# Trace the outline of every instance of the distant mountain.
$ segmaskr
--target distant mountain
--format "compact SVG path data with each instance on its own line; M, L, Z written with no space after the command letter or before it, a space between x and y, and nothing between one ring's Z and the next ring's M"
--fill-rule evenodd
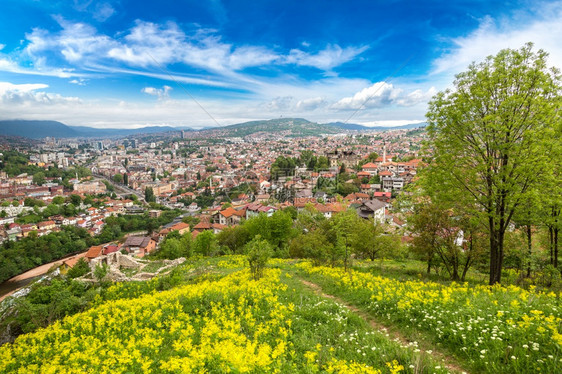
M357 124L346 123L342 122L333 122L329 123L326 123L326 125L335 127L347 130L356 130L360 131L365 130L369 130L370 128L366 126Z
M332 126L311 122L305 119L299 118L280 118L278 119L253 121L210 129L205 131L219 132L222 136L241 137L261 132L270 133L283 133L288 136L317 136L321 134L333 134L341 131Z
M341 122L332 122L325 125L327 125L336 127L348 130L367 131L381 131L392 130L407 129L411 129L420 127L424 127L428 124L424 123L426 122L410 124L398 126L373 126L373 127L356 124L345 123Z
M36 139L47 137L64 138L89 137L96 137L100 138L107 137L127 136L141 134L150 134L166 132L177 132L182 130L189 131L194 131L191 129L166 126L153 126L134 129L105 129L77 126L69 126L57 121L19 120L4 120L0 122L0 135L11 136L18 136Z
M152 126L134 129L106 129L78 126L69 126L57 121L19 120L6 120L0 121L0 135L40 139L45 137L64 138L99 138L120 137L143 134L150 134L170 132L188 131L192 132L197 131L203 134L212 134L227 137L242 137L260 132L269 133L281 133L286 136L298 137L303 136L319 136L323 134L334 134L346 131L381 131L425 127L427 123L418 123L401 126L387 127L381 126L371 127L355 124L336 122L322 124L309 121L302 118L280 118L278 119L252 121L226 126L195 130L186 127Z
M19 136L35 139L47 137L68 138L80 136L78 131L62 123L55 121L39 121L17 120L5 120L0 122L0 135Z

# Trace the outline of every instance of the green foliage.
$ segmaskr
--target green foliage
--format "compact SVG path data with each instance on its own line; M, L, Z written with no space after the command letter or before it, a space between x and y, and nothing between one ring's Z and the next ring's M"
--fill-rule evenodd
M103 263L102 265L98 264L94 269L93 274L98 284L102 284L102 283L105 279L106 275L108 274L109 268L107 264Z
M273 254L273 249L269 242L261 238L260 235L258 235L248 243L245 248L247 260L254 280L259 280L263 275L264 269L266 265L268 260Z
M148 203L152 202L156 202L156 198L153 189L150 187L146 187L144 192L145 194L145 201Z
M276 211L271 217L267 217L265 214L261 214L246 221L244 225L247 229L251 238L254 238L259 235L263 239L267 241L277 250L287 247L288 239L296 235L296 234L293 228L293 221L289 212L281 211Z
M65 200L66 199L62 196L57 196L53 198L52 203L57 205L61 205L64 204Z
M16 242L5 241L0 248L0 282L35 267L55 260L63 257L68 254L82 251L88 246L93 244L95 240L89 234L87 230L75 227L66 226L59 232L55 232L39 237L35 235L31 235Z
M334 245L328 241L327 237L323 234L321 230L315 230L309 233L300 235L291 240L289 246L290 257L305 258L311 259L316 265L326 263L330 258L330 254L334 253Z
M41 200L36 199L29 197L28 197L24 199L24 205L28 207L40 207L45 206L45 202Z
M217 241L214 233L210 230L206 230L198 234L193 243L193 249L194 253L205 256L209 256L216 255L218 251Z
M428 123L429 146L433 151L433 158L422 177L421 184L428 195L441 201L460 202L470 210L471 215L478 216L481 223L486 225L490 238L490 284L500 283L504 257L504 237L513 217L521 208L521 204L534 187L541 184L552 168L551 161L556 159L554 151L560 147L555 135L555 129L560 123L560 94L562 86L558 71L547 68L547 54L541 50L535 53L530 42L518 50L506 49L478 64L471 64L467 71L456 76L455 88L438 93L429 104Z
M223 230L217 234L217 241L220 246L228 248L229 252L234 254L242 252L243 248L251 239L251 235L246 225L239 225L237 226L229 227Z
M296 167L296 161L294 158L279 156L273 163L271 167L270 174L271 172L272 179L278 179L281 177L285 177L292 176Z
M192 256L193 252L192 248L193 244L190 233L187 233L180 237L178 230L173 232L168 234L166 238L162 243L159 250L152 257L162 259L176 259L182 257L188 258Z
M69 279L67 280L56 278L50 281L42 283L36 283L31 289L30 293L25 297L16 299L14 305L16 312L14 313L15 317L6 319L0 322L0 327L5 328L5 324L9 324L13 334L28 333L47 326L60 319L68 315L72 315L85 309L93 300L96 294L94 290L87 284Z
M124 182L124 178L122 174L118 173L112 177L112 179L113 181L118 184L122 184Z
M72 279L80 277L88 273L90 270L89 266L86 260L82 257L76 263L73 267L68 270L67 275L68 277Z
M38 172L33 175L32 183L40 186L44 184L45 182L45 173L43 172Z
M72 194L71 193L70 198L71 203L75 205L75 206L79 206L82 202L82 198L78 195L74 194Z

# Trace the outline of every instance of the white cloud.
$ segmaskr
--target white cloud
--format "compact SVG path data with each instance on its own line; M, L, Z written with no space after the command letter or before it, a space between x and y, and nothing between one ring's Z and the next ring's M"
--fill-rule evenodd
M141 90L141 92L154 96L156 96L159 98L165 98L169 97L169 93L172 89L172 87L165 85L162 89L158 89L153 87L146 87Z
M58 94L49 93L42 91L38 91L49 87L45 84L13 84L9 82L0 82L0 107L4 113L17 108L25 108L26 113L31 108L37 108L43 105L54 106L52 105L63 106L71 103L73 104L81 102L77 97L64 97Z
M99 20L97 21L103 22L110 18L115 12L115 9L108 3L97 3L93 15L94 19Z
M301 111L312 111L318 108L325 106L327 102L324 98L320 97L316 97L314 98L306 99L298 101L296 105L296 110Z
M289 54L285 59L286 63L293 64L300 66L308 66L317 68L322 70L329 71L336 67L352 60L357 56L367 50L368 46L356 47L350 47L342 48L338 45L329 45L324 49L315 54L311 54L298 49L292 49Z
M523 14L519 13L510 18L497 20L490 17L484 17L481 21L479 27L468 35L450 39L451 48L433 62L433 74L445 73L454 74L465 70L470 63L474 61L478 62L484 60L487 56L496 54L502 49L509 48L516 49L521 47L528 42L534 42L536 49L541 48L550 53L549 61L552 65L562 68L562 45L559 40L562 33L562 2L536 4L537 13L531 14Z
M285 65L290 64L312 67L329 72L338 66L350 61L366 50L368 46L343 48L338 45L328 45L325 49L312 53L293 48L287 55L263 46L253 45L235 46L222 40L216 30L198 28L187 33L174 22L168 22L161 24L137 20L132 28L123 33L118 33L113 37L99 33L95 27L85 23L73 23L59 16L54 16L62 29L56 33L36 27L26 35L27 43L23 54L32 60L35 68L47 69L49 63L53 63L53 56L60 56L68 63L79 68L91 68L95 66L107 65L114 66L119 63L124 63L132 67L163 69L170 64L180 63L224 76L247 81L251 79L237 73L251 67L266 67L270 65Z
M69 83L74 84L81 86L85 86L87 84L87 80L82 78L78 78L80 79L74 79L69 81Z
M363 89L351 96L342 98L330 106L331 109L340 110L351 110L375 108L383 108L392 106L411 107L421 104L425 104L438 92L434 87L430 87L426 92L421 89L416 89L408 93L404 89L395 87L394 85L384 82L378 82L368 87Z
M435 87L431 87L426 91L419 89L415 90L406 95L404 95L396 100L396 104L402 106L406 107L413 106L417 105L421 103L426 103L437 93L437 89Z
M425 122L425 119L408 119L404 120L383 120L377 121L365 122L359 123L365 126L371 127L380 126L388 127L401 126L412 124L422 123Z
M378 108L390 105L401 96L402 90L394 87L394 85L383 82L377 82L371 86L363 89L351 97L345 97L332 105L332 109L345 110L355 110L361 108Z
M81 23L71 23L58 16L55 18L62 28L60 32L54 33L38 28L33 29L31 33L26 34L26 38L29 42L23 51L33 59L35 64L41 66L44 54L55 51L60 53L69 63L83 63L89 60L96 60L105 54L108 48L115 44L113 40L107 36L98 34L95 28L87 24Z

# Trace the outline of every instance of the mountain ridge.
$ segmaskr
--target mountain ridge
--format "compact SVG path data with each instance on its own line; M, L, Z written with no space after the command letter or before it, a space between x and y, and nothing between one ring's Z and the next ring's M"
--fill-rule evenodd
M356 124L351 124L340 122L322 123L312 122L303 118L279 118L277 119L249 121L220 127L206 128L196 130L188 127L150 126L133 129L122 129L110 128L102 129L84 126L70 126L58 121L36 120L0 120L0 136L17 136L35 139L39 139L47 137L62 138L106 138L159 133L184 131L206 133L218 133L224 136L242 137L261 132L270 133L282 132L285 136L319 136L325 134L336 134L345 131L381 131L401 129L410 129L420 127L424 127L427 123L420 123L389 127L378 126L372 127Z

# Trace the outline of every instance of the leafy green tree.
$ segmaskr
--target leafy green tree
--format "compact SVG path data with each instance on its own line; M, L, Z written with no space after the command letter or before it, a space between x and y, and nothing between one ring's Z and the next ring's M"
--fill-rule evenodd
M205 256L210 256L216 254L218 249L215 235L211 230L206 230L198 234L193 243L193 248L194 252L200 255Z
M377 258L381 258L385 254L389 254L396 250L395 241L389 240L392 236L384 234L386 227L378 222L374 224L371 220L362 219L357 221L351 240L353 251L356 254L360 257L367 258L373 261Z
M267 263L268 259L272 256L273 252L273 248L269 242L263 239L258 235L246 245L246 254L250 269L254 280L259 280L263 275L264 269Z
M82 203L82 199L79 195L73 194L71 195L70 196L70 200L73 205L78 206Z
M80 277L88 273L90 270L88 263L86 262L84 258L80 258L74 266L68 270L67 275L71 279L75 278Z
M57 196L53 198L52 203L55 204L60 205L64 204L65 200L66 199L62 196Z
M433 149L433 158L423 177L425 191L431 195L441 195L440 199L448 199L452 201L467 201L466 205L475 208L471 213L480 217L480 222L486 222L489 235L490 261L489 284L500 283L504 256L504 237L514 215L520 208L532 186L540 182L549 166L551 144L554 140L554 124L560 120L559 106L560 78L557 70L547 68L547 53L541 50L535 53L530 43L518 50L506 49L478 64L471 64L466 72L457 75L454 89L438 93L429 104L428 119L429 146Z
M159 250L154 256L158 258L174 259L182 257L191 257L192 253L192 245L191 234L189 233L180 236L178 232L176 231L169 234L161 245Z
M328 239L321 230L315 230L306 234L302 234L292 239L289 245L289 252L291 257L304 258L308 258L312 260L315 265L320 265L326 262L330 259L330 254L333 253L333 244L328 241Z
M40 186L44 184L46 180L45 179L45 173L43 172L39 172L34 174L32 180L33 184L39 185Z
M108 265L104 263L105 264L98 264L94 269L93 275L100 286L103 282L104 282L105 278L108 273L109 269Z
M153 189L150 187L146 187L144 192L145 194L145 201L148 203L152 202L156 202L156 198Z
M240 253L245 245L250 241L250 233L248 229L245 225L239 225L226 228L217 234L217 240L218 244L229 249L230 252L235 253Z
M124 178L122 174L118 173L112 177L112 179L113 181L118 184L122 184L124 182Z

